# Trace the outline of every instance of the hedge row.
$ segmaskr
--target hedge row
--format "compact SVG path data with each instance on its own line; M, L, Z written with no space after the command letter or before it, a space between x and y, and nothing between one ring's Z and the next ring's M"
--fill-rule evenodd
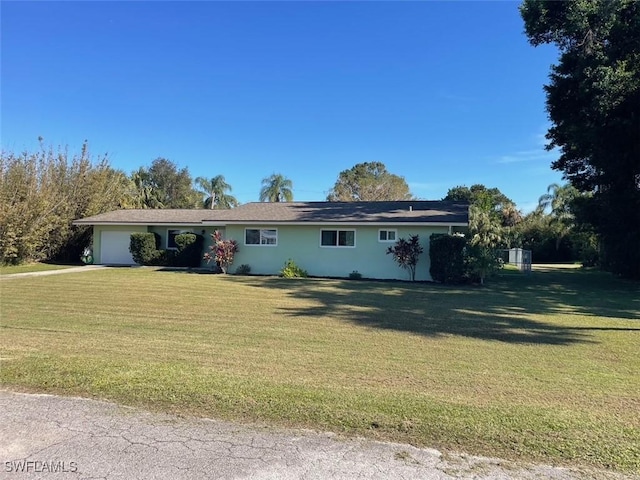
M200 235L189 233L184 233L176 236L175 241L177 248L176 250L164 250L160 249L160 237L157 233L151 232L145 233L133 233L131 236L129 249L135 262L140 265L157 266L199 267L203 257L203 253L204 238Z
M465 258L465 250L466 242L465 238L461 236L440 234L432 234L430 238L430 273L433 280L439 282L449 284L456 284L465 282L467 274Z

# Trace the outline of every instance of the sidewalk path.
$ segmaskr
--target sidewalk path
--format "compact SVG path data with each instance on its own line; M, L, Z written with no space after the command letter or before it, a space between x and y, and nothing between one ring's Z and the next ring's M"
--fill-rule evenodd
M9 274L4 274L0 275L0 280L3 280L15 278L35 276L41 276L81 272L107 268L112 268L104 265L85 265L75 267L65 268L54 270L49 270L30 272L19 273Z
M316 479L321 480L350 479L563 479L613 479L632 478L599 471L581 471L543 466L525 466L499 460L456 454L442 454L436 450L415 448L408 445L342 438L333 434L250 425L151 413L110 403L86 399L15 393L0 389L0 479L27 479L179 480L188 479Z

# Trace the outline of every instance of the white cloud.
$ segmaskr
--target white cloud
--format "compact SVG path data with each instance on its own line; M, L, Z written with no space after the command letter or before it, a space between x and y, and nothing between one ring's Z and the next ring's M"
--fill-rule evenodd
M515 152L503 155L496 159L493 163L502 164L507 164L529 162L536 162L549 164L558 158L559 154L556 148L550 151L546 150L546 146L548 142L545 137L545 133L538 133L532 136L533 143L532 147L523 149ZM547 127L542 127L546 130Z
M536 142L539 146L544 147L547 145L548 141L546 138L546 133L538 133L540 134L536 134L535 137Z
M494 163L505 164L527 162L534 162L542 160L549 163L556 158L556 154L542 150L528 150L513 153L513 154L504 155L498 158Z

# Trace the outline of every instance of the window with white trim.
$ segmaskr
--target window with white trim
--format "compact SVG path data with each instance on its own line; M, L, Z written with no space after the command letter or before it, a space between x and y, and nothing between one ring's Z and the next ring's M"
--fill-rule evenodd
M395 242L397 238L397 230L393 229L389 230L380 229L378 233L378 241L381 242Z
M277 246L277 229L255 229L245 228L245 245Z
M337 230L339 229L327 230L322 229L321 232L321 241L320 243L322 247L355 247L355 230Z
M175 237L178 235L185 233L192 233L194 232L190 229L168 229L167 232L167 249L176 249L178 248L175 242Z

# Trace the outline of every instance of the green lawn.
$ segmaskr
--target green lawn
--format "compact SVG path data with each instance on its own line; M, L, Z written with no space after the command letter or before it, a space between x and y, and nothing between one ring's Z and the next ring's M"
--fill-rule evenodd
M1 282L0 382L8 388L98 397L159 410L289 426L303 426L439 448L518 459L610 468L629 472L640 469L640 285L619 281L601 273L551 267L528 275L503 275L489 281L487 287L447 287L424 284L210 275L147 269L108 269L46 277L15 278Z
M25 263L27 264L13 265L0 265L0 275L5 275L19 273L37 272L42 271L57 270L79 266L81 265L71 265L63 264L65 265L42 263Z

